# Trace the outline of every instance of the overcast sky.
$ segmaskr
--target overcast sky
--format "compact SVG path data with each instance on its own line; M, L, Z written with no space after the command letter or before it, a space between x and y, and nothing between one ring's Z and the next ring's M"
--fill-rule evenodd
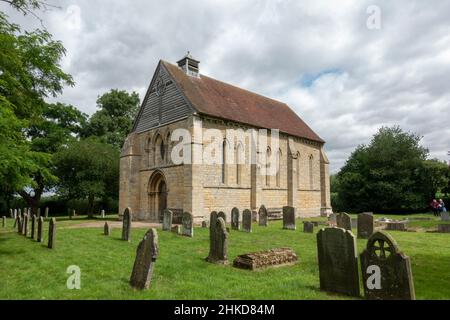
M97 96L113 88L137 91L143 97L159 59L175 62L189 50L193 56L201 61L201 73L288 103L327 143L326 147L333 172L338 170L358 144L367 143L380 126L399 124L403 129L415 132L423 136L422 144L430 149L431 156L445 160L450 149L450 1L399 1L368 1L356 0L322 1L275 0L259 1L216 0L191 1L107 0L49 1L62 7L40 14L46 27L57 39L62 41L68 52L62 64L64 69L74 77L77 86L65 90L58 100L72 104L88 114L95 112ZM12 20L28 28L40 27L40 23L31 16L23 17L0 3L0 8L8 13ZM370 5L379 6L381 21L377 20L377 10Z

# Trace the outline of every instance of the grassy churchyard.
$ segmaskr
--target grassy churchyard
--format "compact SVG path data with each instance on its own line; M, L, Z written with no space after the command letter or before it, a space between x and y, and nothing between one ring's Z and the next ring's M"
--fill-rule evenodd
M303 233L302 219L297 220L297 231L282 230L282 221L270 221L267 228L253 224L253 233L231 231L228 246L229 265L225 266L208 263L204 260L209 251L209 228L195 228L194 238L183 237L170 232L163 232L158 228L160 254L157 259L150 290L137 291L130 288L129 281L136 253L136 248L147 230L146 228L133 228L130 243L121 240L121 227L113 228L110 236L103 236L103 227L76 227L91 221L80 215L72 220L62 217L57 219L56 244L53 250L46 248L48 220L44 223L44 242L40 243L20 235L13 228L13 220L8 218L6 228L0 228L0 299L277 299L350 299L345 296L319 291L319 275L317 259L316 234L320 228L314 227L314 234ZM424 230L435 228L440 220L428 214L408 216L414 218L433 217L430 221L416 220L408 224L418 232L388 231L395 239L403 252L411 258L415 289L417 299L450 299L450 234L428 233ZM231 263L238 254L288 246L298 254L299 261L296 265L250 271L233 268ZM68 277L67 268L72 265L80 266L81 272L81 290L69 290L66 285ZM358 252L360 254L368 241L357 239ZM105 220L116 221L116 216L108 216L104 219L96 219L101 225ZM307 221L325 221L325 218L314 218ZM390 216L400 220L403 216ZM383 217L375 214L375 218Z

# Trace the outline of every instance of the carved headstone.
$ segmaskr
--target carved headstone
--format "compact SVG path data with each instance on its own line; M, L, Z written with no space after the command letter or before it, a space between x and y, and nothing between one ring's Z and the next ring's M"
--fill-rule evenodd
M340 228L346 229L351 231L352 227L351 217L346 213L344 212L340 213L338 213L336 217L337 227Z
M402 253L394 239L389 235L382 232L376 232L369 238L366 248L360 256L364 289L366 298L372 300L415 300L415 293L410 258Z
M267 227L268 225L268 214L267 210L264 205L262 205L259 210L258 215L259 213L259 226Z
M47 206L45 209L45 218L48 218L49 214L49 209Z
M242 218L242 231L247 232L252 232L252 213L250 210L246 209L243 211Z
M357 237L361 239L367 239L373 234L374 230L374 216L368 213L362 213L358 215L357 222Z
M292 230L296 230L296 223L295 216L296 216L295 212L295 208L289 206L285 206L284 208L283 206L283 229Z
M36 215L33 215L31 219L31 239L35 239L36 233L36 225L37 219Z
M42 217L38 218L37 235L37 242L43 242L43 229L44 219L45 218Z
M172 226L173 214L173 212L169 210L165 209L163 213L163 221L162 230L165 231L170 231Z
M210 228L210 242L211 240L210 247L210 251L208 256L206 260L209 262L219 264L228 264L227 247L228 249L228 233L226 229L225 221L222 217L218 217L214 226Z
M158 238L156 229L151 228L145 235L143 239L139 244L136 252L136 256L130 281L130 285L135 288L139 290L148 289L151 283L154 266L159 253Z
M234 207L231 212L231 226L233 230L239 230L240 220L239 222L240 216L239 209L235 207Z
M306 221L304 222L303 223L303 232L306 233L313 233L314 231L314 224L312 222L308 222Z
M132 217L131 210L130 208L126 208L124 211L122 225L122 240L130 242L131 240L131 225Z
M444 212L441 212L441 221L450 221L450 215L448 211Z
M109 222L105 222L104 227L104 234L105 236L109 236L110 234L110 227L108 223Z
M56 235L56 222L55 218L52 218L49 223L48 240L48 248L52 249L55 247Z
M193 221L193 217L191 213L187 212L184 212L182 216L182 223L183 229L182 231L184 236L191 237L195 236L194 235Z
M319 265L320 285L321 290L345 294L352 296L360 296L360 289L358 267L358 261L356 247L356 241L352 232L341 228L333 228L320 229L317 235L318 261Z

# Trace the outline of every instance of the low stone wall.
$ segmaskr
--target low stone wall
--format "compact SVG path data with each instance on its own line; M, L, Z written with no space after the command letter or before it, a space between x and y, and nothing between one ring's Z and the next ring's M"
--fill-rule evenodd
M407 231L407 223L403 222L387 222L386 225L386 230L397 231Z
M240 255L233 261L233 266L239 268L252 270L274 266L286 265L295 263L298 261L298 257L292 249L288 248L278 248L276 249L272 249L270 250Z

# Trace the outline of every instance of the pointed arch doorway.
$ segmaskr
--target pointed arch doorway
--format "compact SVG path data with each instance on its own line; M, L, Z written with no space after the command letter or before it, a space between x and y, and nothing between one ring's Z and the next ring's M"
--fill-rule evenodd
M149 204L150 220L156 222L162 222L163 212L167 207L167 201L168 191L166 179L161 171L156 171L150 177L148 186Z

